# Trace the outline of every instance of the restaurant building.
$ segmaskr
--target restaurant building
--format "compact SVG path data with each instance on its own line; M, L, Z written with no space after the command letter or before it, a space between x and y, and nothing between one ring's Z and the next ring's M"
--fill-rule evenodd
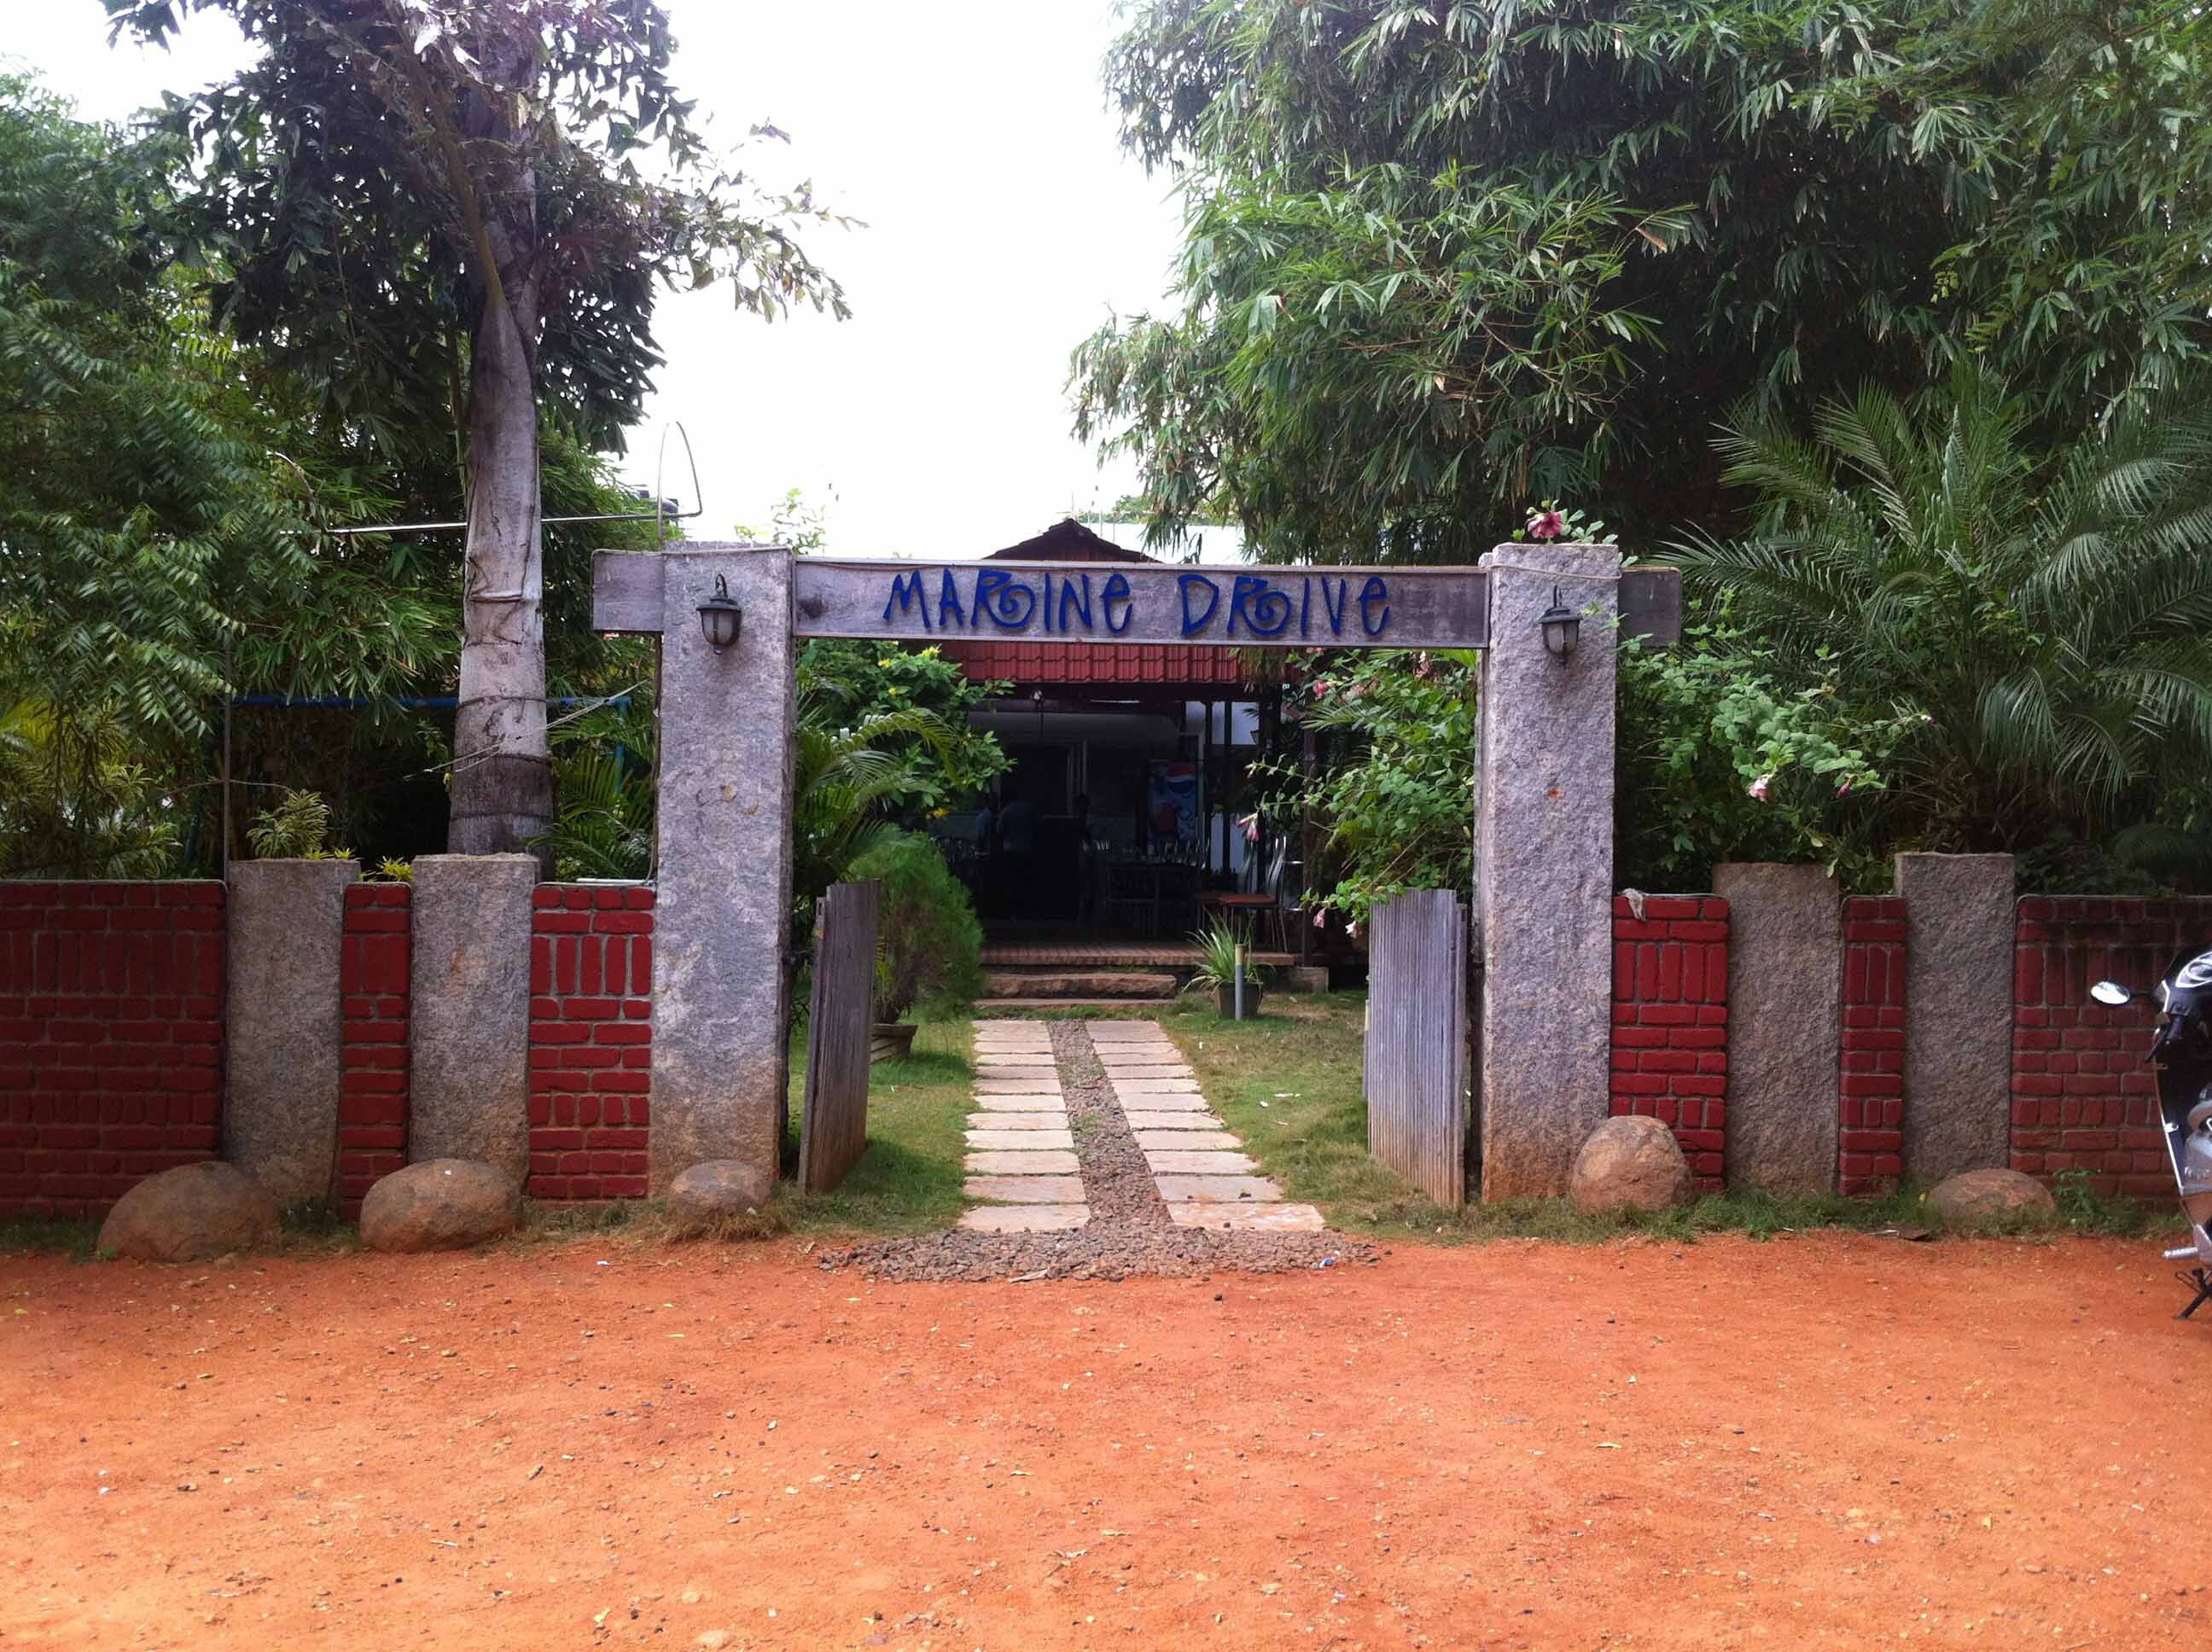
M1171 988L1197 960L1192 932L1224 920L1249 934L1258 957L1279 967L1310 963L1313 948L1300 921L1300 849L1254 816L1252 765L1265 754L1296 753L1297 737L1283 738L1279 654L1224 647L977 639L945 641L942 651L972 679L1004 685L970 720L995 734L1012 762L984 811L951 816L939 824L949 857L975 892L997 997L1152 996ZM985 561L1120 565L1158 561L1067 519ZM1086 993L1027 992L1075 978Z

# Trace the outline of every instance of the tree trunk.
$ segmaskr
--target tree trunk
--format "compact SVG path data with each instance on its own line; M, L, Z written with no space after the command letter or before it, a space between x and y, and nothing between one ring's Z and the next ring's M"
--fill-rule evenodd
M461 854L534 851L533 841L550 825L551 787L546 728L537 412L532 375L516 326L505 307L492 305L478 326L472 357L469 424L468 530L464 573L463 635L450 798L449 852Z
M539 304L534 168L522 163L506 179L498 197L485 202L481 249L493 265L471 343L467 434L467 534L463 580L463 633L451 784L448 851L459 853L536 853L550 864L550 853L534 842L551 824L552 789L546 726L538 435L534 371ZM513 139L502 111L480 103L464 119L471 138ZM527 42L502 41L517 60L510 66L518 83L526 83Z

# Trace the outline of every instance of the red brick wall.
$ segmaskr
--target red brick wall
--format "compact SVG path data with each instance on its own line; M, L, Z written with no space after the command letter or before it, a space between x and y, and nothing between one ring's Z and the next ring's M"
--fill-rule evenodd
M344 1219L357 1219L362 1198L374 1181L404 1166L408 1128L411 941L411 888L404 883L362 883L348 886L344 906L340 974L343 1017L341 1095L338 1128L338 1196Z
M1906 981L1905 969L1906 901L1894 897L1850 897L1844 909L1844 969L1840 1053L1838 1189L1845 1194L1875 1194L1894 1189L1902 1174Z
M2155 1199L2171 1196L2172 1185L2160 1123L2154 1071L2143 1062L2155 1012L2155 999L2117 1009L2098 1005L2087 995L2090 984L2107 976L2139 989L2154 986L2176 954L2212 945L2212 901L2033 896L2020 902L2015 923L2011 1151L2013 1168L2046 1177L2068 1169L2088 1170L2100 1189Z
M532 935L530 1168L526 1190L533 1198L553 1200L640 1197L646 1193L650 1098L651 983L654 896L649 889L546 884L536 890Z
M220 883L0 883L0 1217L79 1217L100 1213L146 1174L215 1156L219 1132L226 893Z
M1729 902L1712 896L1646 896L1645 916L1638 921L1626 898L1615 899L1611 1101L1612 1114L1655 1116L1671 1127L1688 1160L1700 1191L1717 1191L1723 1184L1728 1039Z

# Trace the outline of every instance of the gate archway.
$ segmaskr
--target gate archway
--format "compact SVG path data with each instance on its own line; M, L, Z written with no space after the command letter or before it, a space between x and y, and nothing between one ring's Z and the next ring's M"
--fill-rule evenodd
M659 637L661 669L652 1191L702 1159L736 1159L774 1168L781 1100L797 646L818 636L924 643L983 637L1180 647L1480 648L1483 656L1473 919L1482 973L1482 1193L1486 1198L1562 1192L1575 1147L1608 1112L1615 696L1620 635L1673 641L1680 629L1680 576L1674 569L1625 568L1615 546L1502 544L1474 568L1269 568L1207 569L1168 565L854 561L796 556L784 547L685 542L653 553L599 552L594 563L594 629ZM710 647L700 611L720 590L743 613L735 641ZM1546 647L1541 619L1563 602L1580 616L1579 645L1564 657Z

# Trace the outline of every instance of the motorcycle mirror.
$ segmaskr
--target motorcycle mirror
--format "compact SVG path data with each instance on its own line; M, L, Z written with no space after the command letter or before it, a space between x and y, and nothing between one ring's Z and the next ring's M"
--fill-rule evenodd
M2111 980L2096 982L2090 989L2090 996L2099 1003L2112 1006L2126 1005L2135 995L2130 990Z

